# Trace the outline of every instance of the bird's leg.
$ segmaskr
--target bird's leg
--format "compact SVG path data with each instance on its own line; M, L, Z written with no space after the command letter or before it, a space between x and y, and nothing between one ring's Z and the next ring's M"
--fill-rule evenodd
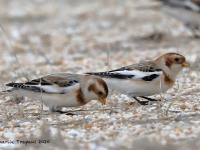
M153 99L148 97L142 96L140 96L140 97L150 101L161 101L159 100Z
M57 112L61 114L67 113L61 110L55 110L51 112Z
M61 110L62 108L63 107L55 106L51 106L49 107L52 113L53 112L57 112L61 114L72 115L77 115L70 112L66 112Z
M150 101L141 101L135 97L133 97L136 101L142 105L148 105L148 102Z
M65 112L65 115L69 115L71 116L78 115L70 112Z
M74 115L78 115L70 112L66 112L61 110L56 110L53 112L57 112L61 114L69 115L73 116Z

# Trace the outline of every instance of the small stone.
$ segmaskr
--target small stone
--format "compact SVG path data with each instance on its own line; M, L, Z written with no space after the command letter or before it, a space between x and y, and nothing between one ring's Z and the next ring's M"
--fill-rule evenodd
M138 112L136 111L133 112L134 115L138 115Z
M135 102L129 102L128 105L130 106L135 104Z
M24 137L24 134L20 133L18 133L14 136L16 136L16 138L20 138Z
M85 124L84 127L86 129L91 129L92 128L92 124L88 123L89 124Z
M98 119L99 117L99 115L97 114L95 114L94 118Z
M11 128L15 127L15 122L10 121L3 127L6 128Z
M160 119L164 118L165 116L162 114L160 114L158 115Z
M181 110L182 109L186 109L187 107L188 106L184 103L180 105Z
M16 122L14 122L13 125L13 127L20 127L20 124Z
M114 137L112 136L116 136L120 133L117 131L109 131L108 134L107 132L108 136Z
M193 110L199 110L200 109L197 104L193 106Z

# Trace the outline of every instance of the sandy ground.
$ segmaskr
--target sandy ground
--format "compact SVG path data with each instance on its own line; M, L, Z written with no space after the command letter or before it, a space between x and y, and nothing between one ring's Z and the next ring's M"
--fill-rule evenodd
M146 0L135 1L129 0L103 0L99 1L85 0L58 0L56 1L34 0L30 2L25 0L14 1L8 0L2 0L0 7L0 23L3 28L0 32L0 72L1 90L5 90L4 83L14 81L19 82L38 77L47 74L58 72L81 73L89 71L103 71L146 60L151 60L167 52L178 52L184 55L191 62L191 67L185 70L178 76L176 84L174 87L161 95L156 95L152 97L163 100L148 106L141 106L132 99L124 95L114 92L110 92L106 106L101 106L97 101L93 101L82 107L78 108L63 108L67 111L73 111L78 115L72 116L62 115L55 113L50 113L47 108L41 114L41 102L21 97L9 97L1 96L0 101L0 149L12 149L31 148L44 149L44 148L104 150L113 149L139 149L143 150L150 149L200 149L200 106L199 102L200 98L200 51L199 46L200 40L192 37L192 32L177 20L160 12L158 8L159 3L154 1ZM24 142L29 141L27 145Z

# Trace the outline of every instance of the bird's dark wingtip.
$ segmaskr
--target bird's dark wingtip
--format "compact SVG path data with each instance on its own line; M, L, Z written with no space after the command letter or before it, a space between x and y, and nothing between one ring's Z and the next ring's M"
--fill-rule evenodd
M22 88L24 84L25 83L18 83L10 82L12 83L8 83L5 85L11 87L16 88Z
M88 72L86 73L83 74L91 75L94 73L91 72Z
M11 82L11 83L4 84L7 86L13 87L15 83Z
M106 74L103 72L89 72L84 74L90 75L99 76L104 76Z
M26 85L26 83L17 83L11 82L13 83L7 83L6 86L12 87L16 89L21 89L29 91L40 92L47 92L39 87L34 86L30 85Z
M84 74L91 75L96 75L97 76L102 75L98 72L88 72Z

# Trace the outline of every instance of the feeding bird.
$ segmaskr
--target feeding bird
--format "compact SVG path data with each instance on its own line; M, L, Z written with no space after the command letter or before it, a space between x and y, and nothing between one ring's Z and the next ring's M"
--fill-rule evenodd
M108 94L108 88L104 80L99 77L90 75L69 74L67 73L60 73L56 74L53 74L49 75L23 83L9 83L5 85L13 88L6 91L2 91L1 94L12 95L24 96L32 98L38 98L43 100L43 103L49 107L51 111L59 112L62 113L61 108L64 107L70 107L81 106L86 104L92 100L97 100L103 104L107 103L106 102L106 98Z

